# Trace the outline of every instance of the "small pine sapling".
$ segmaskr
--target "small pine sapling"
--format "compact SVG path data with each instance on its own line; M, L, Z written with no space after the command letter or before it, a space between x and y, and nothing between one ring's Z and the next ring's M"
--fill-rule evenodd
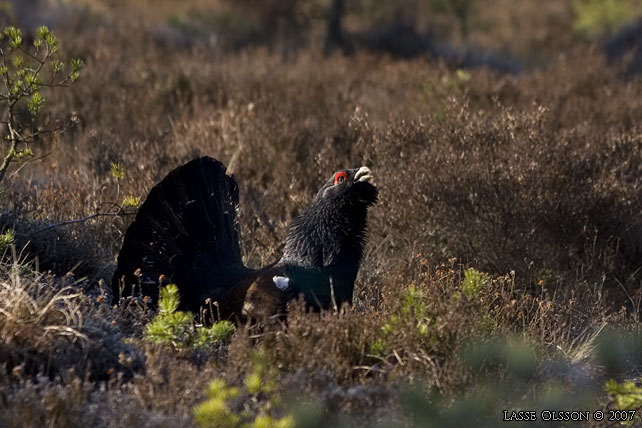
M171 284L160 289L159 310L155 318L149 323L145 332L146 339L155 343L171 345L178 349L192 348L197 349L203 349L215 344L225 343L230 339L235 329L233 323L226 320L218 321L209 326L196 326L193 321L194 316L190 312L178 311L180 297L177 285Z
M59 59L60 43L51 30L44 26L39 27L34 41L31 46L26 46L23 40L21 31L13 26L9 26L0 31L0 103L4 103L4 112L2 122L4 126L2 138L6 145L0 168L0 182L12 164L20 164L34 158L33 147L42 142L44 137L64 132L79 120L74 116L66 120L54 120L44 117L46 99L43 93L56 88L68 87L79 78L83 63L80 59L71 59L67 65Z

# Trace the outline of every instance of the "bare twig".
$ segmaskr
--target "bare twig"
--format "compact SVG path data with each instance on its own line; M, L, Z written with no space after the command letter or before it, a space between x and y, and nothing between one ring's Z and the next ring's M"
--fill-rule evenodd
M43 228L37 230L29 234L29 236L33 236L40 233L56 228L68 225L74 224L83 223L89 220L99 217L114 217L119 216L134 215L134 213L120 210L116 212L95 213L78 219L68 220L50 225Z

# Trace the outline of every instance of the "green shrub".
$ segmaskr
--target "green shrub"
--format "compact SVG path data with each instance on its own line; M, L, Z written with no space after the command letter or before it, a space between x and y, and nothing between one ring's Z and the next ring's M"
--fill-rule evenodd
M191 312L178 311L180 296L176 285L171 284L160 289L159 310L157 315L148 325L145 332L146 339L152 342L162 344L170 344L176 348L188 348L203 349L215 344L225 343L230 339L235 329L232 322L225 320L214 323L210 326L195 326Z
M605 383L604 388L605 392L607 393L617 409L624 410L632 410L642 408L642 387L634 381L624 381L619 383L612 378Z
M488 282L490 280L490 276L473 268L468 268L464 274L464 278L461 283L461 290L465 296L469 299L473 299L478 297L484 287Z
M228 406L227 401L238 397L239 393L238 387L228 387L224 380L218 379L211 382L208 389L208 400L194 408L194 414L197 424L201 427L218 427L225 428L238 426L241 420L240 415L234 413Z
M424 301L424 297L420 290L414 286L410 286L404 291L402 299L402 303L397 314L391 316L388 322L383 325L382 329L385 335L386 334L393 332L401 326L405 326L408 321L412 320L416 321L417 329L423 331L422 325L425 323L421 320L427 315L427 307Z
M573 6L575 17L573 27L576 32L590 38L594 38L612 33L625 24L635 18L635 14L640 11L634 7L634 3L630 0L573 0Z
M14 245L15 241L15 234L13 229L9 229L4 232L5 233L0 234L0 254L3 254L7 252L12 245Z
M294 419L292 415L287 415L281 418L271 416L274 410L281 402L280 396L275 392L276 380L276 370L268 368L265 356L259 352L254 352L252 356L252 370L245 375L243 391L234 386L229 386L223 379L218 379L211 382L208 389L208 400L194 407L193 411L195 419L200 428L234 428L238 427L251 428L266 428L270 427L283 428L294 428ZM234 411L240 407L238 402L242 403L243 411Z
M424 294L415 285L411 285L403 291L401 304L397 311L392 315L388 319L381 328L382 337L378 337L370 344L369 353L376 356L385 356L390 350L388 338L392 335L398 335L400 331L409 327L413 328L415 334L422 338L428 337L429 327L428 308L426 303Z
M414 325L420 336L426 336L428 332L427 315L427 306L422 293L419 289L414 286L410 286L404 291L401 305L397 314L391 316L389 320L381 327L384 335L392 334L400 328L405 328L409 324Z

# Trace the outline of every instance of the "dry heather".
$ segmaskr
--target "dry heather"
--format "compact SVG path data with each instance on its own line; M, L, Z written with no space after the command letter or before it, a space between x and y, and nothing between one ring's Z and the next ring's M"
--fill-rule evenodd
M280 418L292 413L301 426L349 425L415 426L461 426L480 417L494 427L504 408L596 408L609 402L602 387L607 378L626 379L639 372L640 263L642 250L642 81L607 67L599 53L586 47L553 59L545 68L505 77L485 70L459 71L425 59L401 61L366 55L324 57L311 48L286 58L262 46L227 54L198 45L189 48L157 44L133 16L120 22L105 16L98 30L83 21L72 21L58 32L66 50L86 62L81 81L71 89L47 95L52 116L76 113L81 124L49 142L52 154L19 170L3 181L1 230L14 229L18 258L7 251L0 267L0 427L57 426L135 427L196 426L192 408L206 399L209 381L219 378L242 392L226 404L230 414ZM287 322L256 327L240 326L229 344L206 352L147 344L143 331L153 315L140 300L130 299L113 308L101 284L108 283L130 215L100 217L43 231L50 224L111 210L129 195L142 197L173 167L198 155L215 156L230 167L240 186L243 254L249 266L262 266L278 257L289 220L309 202L319 184L336 169L366 164L373 169L381 195L371 214L370 238L352 309L311 315L293 302ZM268 368L257 393L249 381L259 358ZM520 45L538 55L544 41L519 39ZM117 183L110 173L110 162L121 163L126 174ZM611 330L616 328L631 334L626 342ZM567 11L545 10L565 19Z
M86 294L87 284L76 280L71 272L58 280L55 276L34 272L30 264L3 265L0 283L0 336L2 340L0 351L2 363L2 378L13 377L23 379L39 374L55 377L65 376L69 373L83 373L94 379L106 379L112 371L123 370L121 358L138 358L134 349L124 344L115 326L114 316L105 310L105 304L96 304L106 299L103 293L97 297Z

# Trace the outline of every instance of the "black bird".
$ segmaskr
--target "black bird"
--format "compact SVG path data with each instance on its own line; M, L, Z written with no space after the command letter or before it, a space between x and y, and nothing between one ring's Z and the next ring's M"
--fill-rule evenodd
M273 264L256 271L243 266L240 249L237 214L239 197L237 184L221 162L209 157L200 157L172 171L152 189L126 233L112 282L115 302L122 296L139 292L156 302L159 294L159 284L173 282L179 287L182 309L198 312L208 300L217 303L221 318L258 318L283 313L288 300L302 294L307 304L314 309L324 309L352 302L354 284L361 261L366 237L367 209L377 201L378 190L371 182L372 172L366 167L338 171L321 187L311 204L291 224L285 244L283 256Z

